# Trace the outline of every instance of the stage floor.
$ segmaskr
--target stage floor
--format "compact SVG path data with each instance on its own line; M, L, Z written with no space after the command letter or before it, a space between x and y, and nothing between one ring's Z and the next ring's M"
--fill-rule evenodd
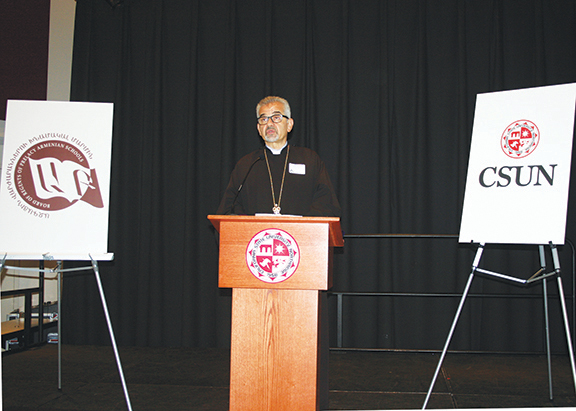
M5 411L53 410L80 411L102 410L111 411L128 409L111 347L63 345L62 350L62 390L58 390L57 345L50 344L16 353L2 354L3 402ZM428 406L428 409L566 407L576 407L576 396L568 356L553 356L552 368L554 400L550 402L546 359L544 355L509 355L448 353ZM120 347L119 351L133 411L228 410L229 351L220 349ZM438 354L428 353L330 351L329 410L366 410L421 409L438 360Z

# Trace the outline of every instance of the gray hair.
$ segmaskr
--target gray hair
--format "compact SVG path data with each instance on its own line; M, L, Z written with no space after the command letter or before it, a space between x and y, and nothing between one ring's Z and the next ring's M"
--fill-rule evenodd
M257 104L256 109L256 113L257 117L259 116L259 112L261 107L268 104L272 103L277 102L281 103L284 107L284 115L285 115L289 118L291 118L291 111L290 106L287 100L283 98L276 96L269 96L264 98Z

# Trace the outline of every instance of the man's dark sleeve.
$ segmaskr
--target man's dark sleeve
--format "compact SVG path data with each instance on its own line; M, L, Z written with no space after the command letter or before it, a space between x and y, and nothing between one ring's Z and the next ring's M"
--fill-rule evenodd
M233 214L245 214L240 203L236 201L238 192L238 187L240 183L236 181L238 178L238 164L234 169L232 173L227 187L224 192L222 199L218 208L216 214L220 215Z
M332 186L328 173L323 162L318 157L318 174L316 188L308 216L315 216L340 217L342 213L340 205Z

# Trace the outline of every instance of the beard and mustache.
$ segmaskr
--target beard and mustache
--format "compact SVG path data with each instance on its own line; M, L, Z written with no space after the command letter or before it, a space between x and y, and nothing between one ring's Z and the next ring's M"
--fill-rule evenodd
M268 126L265 131L264 136L264 140L268 142L274 142L280 139L280 136L278 131L275 127L271 126ZM275 131L274 132L269 134L270 129L271 130Z

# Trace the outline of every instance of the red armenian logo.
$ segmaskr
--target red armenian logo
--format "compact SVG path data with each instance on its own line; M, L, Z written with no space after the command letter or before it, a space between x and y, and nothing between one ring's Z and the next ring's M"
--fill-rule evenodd
M284 281L292 276L298 267L300 258L300 253L298 245L293 237L285 231L277 229L266 229L255 235L250 241L247 247L246 254L246 262L249 269L256 278L264 282L271 283L279 283Z
M529 120L519 120L509 125L502 134L501 141L501 147L504 153L508 156L515 159L523 158L531 154L536 148L540 139L540 134L537 126Z
M33 145L21 155L16 164L13 183L20 197L30 206L43 211L55 211L65 209L80 200L86 202L95 207L102 208L103 204L95 169L90 168L87 158L80 149L65 141L50 140Z

